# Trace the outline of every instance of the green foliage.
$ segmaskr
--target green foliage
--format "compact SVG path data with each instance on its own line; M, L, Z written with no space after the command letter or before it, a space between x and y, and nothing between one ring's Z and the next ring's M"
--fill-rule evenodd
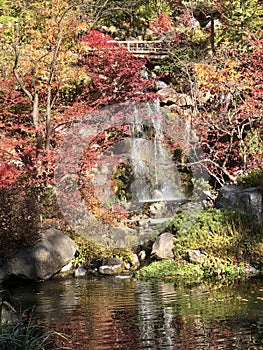
M87 77L78 77L75 79L68 79L68 81L63 85L62 89L62 93L64 97L67 101L75 101L76 97L80 95L84 91L87 86L87 85L91 83L91 78Z
M243 263L236 263L232 262L230 259L225 259L212 256L206 260L202 266L202 270L205 278L218 277L222 278L229 280L233 280L237 278L239 278L245 275L246 271L246 265Z
M166 58L159 62L160 67L158 73L167 72L171 74L176 73L180 75L184 74L184 71L186 67L185 65L189 64L192 62L197 62L202 61L205 57L207 50L209 46L209 33L197 27L191 30L187 29L184 30L180 33L179 31L177 34L179 38L172 39L171 43L169 38L167 38L170 54L170 58Z
M99 267L103 259L108 258L118 258L125 262L130 263L132 262L132 258L133 254L131 250L123 248L109 248L99 244L86 239L81 236L74 236L74 240L78 246L77 254L74 259L74 266L86 266Z
M148 266L144 267L136 273L137 278L151 279L149 278L167 279L176 280L176 282L185 282L190 284L195 283L201 282L204 274L203 270L201 265L191 264L192 263L183 262L179 263L171 260L163 260L154 262Z
M131 194L129 188L131 183L132 177L132 167L130 163L131 162L121 162L121 164L120 164L114 168L112 176L113 190L116 197L120 202L121 203L131 199Z
M148 27L150 21L156 19L163 11L169 15L171 14L171 10L169 5L167 1L161 0L137 0L128 2L122 1L123 2L112 0L110 6L112 7L113 11L107 11L105 16L102 16L99 22L102 25L111 26L115 26L118 30L118 35L124 36L137 35L144 29Z
M263 9L261 1L257 0L250 0L246 1L240 0L222 0L220 6L220 11L223 15L222 18L223 26L219 29L219 33L216 39L220 42L222 41L226 43L236 43L244 45L245 43L245 37L249 33L258 34L262 29L262 21Z
M13 307L6 301L2 301L0 305L0 348L4 350L37 350L54 349L53 342L55 337L57 336L65 338L62 334L52 331L47 331L44 327L39 325L36 321L32 319L25 323L21 321L16 322L12 323L4 323L1 316L4 308L7 312L14 313L15 311Z
M254 250L258 242L262 242L263 238L263 230L262 225L258 224L255 218L251 215L212 208L207 210L194 210L190 212L183 212L175 217L169 227L175 236L175 253L181 255L186 253L187 249L197 249L201 247L210 255L223 259L228 258L233 261L248 261L257 254Z
M249 159L253 159L256 165L257 164L263 164L263 133L262 128L258 127L257 129L253 128L248 131L245 139L245 143L243 147L243 148L240 149L240 153L241 153L243 157L247 157ZM257 73L260 75L260 72Z
M142 5L137 9L136 14L138 17L143 19L146 23L152 21L158 17L158 15L164 12L171 16L172 12L172 11L167 1L159 0L147 0L149 1L144 1Z
M232 280L245 276L247 267L252 265L259 270L262 269L263 263L262 257L263 247L263 226L257 223L254 217L244 214L216 209L198 210L189 213L185 212L175 216L168 228L174 235L174 261L166 261L154 262L140 270L137 274L138 277L145 278L171 278L177 282L192 283L213 278L218 278L228 280ZM206 258L202 264L196 264L190 263L187 253L188 249L198 249L201 247L206 254Z
M3 26L7 26L18 21L19 17L19 11L17 7L17 4L12 1L8 0L0 0L0 22Z
M263 170L262 168L258 168L256 169L252 169L249 173L238 177L238 184L246 188L251 187L257 187L263 190Z

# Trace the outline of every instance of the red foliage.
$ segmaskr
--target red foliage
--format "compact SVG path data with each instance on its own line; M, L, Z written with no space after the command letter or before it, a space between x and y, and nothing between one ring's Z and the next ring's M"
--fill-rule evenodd
M248 39L250 45L253 51L249 54L247 56L244 62L243 74L246 80L250 81L250 91L246 94L243 105L240 107L240 111L244 117L248 117L251 115L255 115L262 114L263 96L263 67L262 63L263 59L263 39L254 38L252 39ZM260 122L262 119L260 117Z
M40 119L39 130L34 130L32 122L32 103L23 93L10 72L2 76L0 83L0 100L1 104L0 113L0 135L1 139L0 170L1 186L8 186L17 182L23 183L23 179L28 183L35 183L41 181L45 183L52 182L56 152L66 133L66 129L71 126L74 121L80 120L93 110L103 106L125 101L139 101L149 99L155 95L151 92L153 81L144 79L141 73L147 61L136 58L129 53L126 48L113 41L111 37L96 31L92 31L81 40L87 46L81 60L82 67L90 78L90 82L84 82L81 90L73 101L60 94L60 106L56 110L52 122L51 148L47 151L41 150L36 151L36 131L44 133L45 127L44 121ZM40 101L40 107L45 111L45 106L41 104L41 100L45 101L45 91L39 91Z
M91 30L87 35L82 38L81 42L82 42L87 45L87 48L94 49L94 48L99 49L107 49L112 48L118 46L117 42L110 36L103 33L97 30Z
M262 117L263 109L263 70L262 65L263 51L262 47L263 41L254 38L250 43L252 51L243 57L240 69L241 73L241 77L236 83L236 90L230 94L231 98L226 107L225 100L204 108L198 115L194 115L192 119L194 127L197 131L202 144L206 159L206 165L209 171L220 184L231 181L235 182L238 175L243 173L250 169L263 166L263 153L262 149L263 139L263 121ZM223 87L218 84L219 97L222 96Z
M151 22L149 26L153 33L158 34L168 32L172 30L172 23L171 18L167 15L168 14L164 12L158 16L153 22Z
M97 31L91 31L91 33L83 38L87 46L86 54L83 60L83 67L91 79L91 83L87 84L85 89L78 99L78 102L84 101L91 107L98 107L121 102L128 100L138 101L147 100L155 96L151 91L153 87L153 80L147 80L143 78L142 73L146 60L136 58L129 52L125 46L121 45L116 41L112 41L111 37Z

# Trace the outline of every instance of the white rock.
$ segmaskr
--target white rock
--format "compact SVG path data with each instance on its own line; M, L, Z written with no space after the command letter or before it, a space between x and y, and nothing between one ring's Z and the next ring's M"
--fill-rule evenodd
M72 262L69 262L69 263L61 268L60 272L65 273L63 272L67 272L71 270L73 265L72 266Z
M87 272L87 269L81 266L80 266L78 267L77 267L74 274L75 278L82 277L86 276Z

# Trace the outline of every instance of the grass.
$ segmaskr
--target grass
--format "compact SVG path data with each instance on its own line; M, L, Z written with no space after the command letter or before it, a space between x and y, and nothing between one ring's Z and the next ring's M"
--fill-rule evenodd
M13 322L5 322L2 318L3 311L4 307L9 313L15 313L14 309L7 301L2 301L0 305L0 350L45 350L50 349L55 350L54 345L54 338L57 336L65 338L63 335L54 331L47 331L45 327L38 324L37 320L30 319L25 323L21 321Z

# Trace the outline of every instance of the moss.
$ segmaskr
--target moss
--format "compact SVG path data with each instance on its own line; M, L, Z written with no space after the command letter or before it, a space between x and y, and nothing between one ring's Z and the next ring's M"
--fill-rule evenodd
M86 239L81 236L72 237L78 246L77 252L75 256L74 263L75 266L87 266L98 267L101 263L103 259L108 258L118 258L127 263L132 263L133 259L133 253L130 249L120 248L109 248L99 244Z
M262 190L263 190L263 170L262 168L258 168L250 171L248 174L244 175L238 177L238 184L246 188L251 187L256 187Z
M201 266L195 264L184 262L179 263L174 261L168 260L163 260L161 261L156 261L149 265L144 267L136 273L136 277L146 279L154 278L163 279L169 279L178 282L196 283L201 281L203 277L204 273Z
M255 267L258 271L262 270L263 262L263 229L262 225L258 224L253 216L213 208L207 210L187 212L183 212L176 216L167 228L174 234L174 261L166 261L154 262L140 270L136 275L140 278L171 278L176 281L191 283L213 278L232 280L246 276L248 266ZM193 264L189 262L187 253L188 249L199 249L203 249L207 257L203 264Z

